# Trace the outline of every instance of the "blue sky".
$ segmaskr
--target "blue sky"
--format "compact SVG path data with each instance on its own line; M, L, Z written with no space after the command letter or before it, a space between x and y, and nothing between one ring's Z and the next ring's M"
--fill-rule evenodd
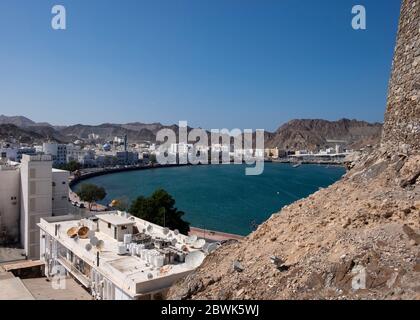
M189 125L207 128L243 128L274 130L281 124L293 118L320 118L335 120L345 117L373 121L382 121L386 103L387 87L397 29L400 0L189 0L114 0L55 0L0 0L0 114L13 115L24 115L37 121L47 121L54 124L99 124L105 122L160 122L168 124L187 119ZM56 4L65 5L67 12L67 31L56 31L51 28L51 7ZM356 31L351 28L351 8L357 4L365 5L367 12L367 31Z

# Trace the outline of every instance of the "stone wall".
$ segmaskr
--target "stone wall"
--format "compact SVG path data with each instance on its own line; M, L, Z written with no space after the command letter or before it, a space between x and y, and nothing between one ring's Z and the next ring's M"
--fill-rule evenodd
M382 139L382 143L388 150L414 153L418 153L420 148L420 0L403 0L399 25L398 37L394 55L392 73L389 84L388 100Z

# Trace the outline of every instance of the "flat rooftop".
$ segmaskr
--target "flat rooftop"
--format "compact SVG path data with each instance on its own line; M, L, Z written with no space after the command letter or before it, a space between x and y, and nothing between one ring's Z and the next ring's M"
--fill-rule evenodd
M90 239L72 239L67 235L67 231L71 228L80 226L81 221L71 216L63 216L61 217L53 217L43 218L39 224L40 228L58 241L77 256L96 269L123 290L132 296L154 292L168 287L177 279L188 274L196 268L197 264L175 262L174 264L167 264L161 267L157 267L136 255L118 255L118 241L104 233L100 232L95 232L95 236L98 240L102 240L104 244L99 253L99 266L97 266L97 248L87 249ZM187 255L200 250L195 248L189 237L169 230L134 217L128 219L124 217L124 213L115 212L110 214L97 214L99 219L113 223L127 224L128 223L135 224L138 230L147 230L146 234L150 235L153 239L176 239L174 247L178 250L185 252ZM204 258L204 254L198 254L200 262ZM55 236L56 225L59 225L57 236Z

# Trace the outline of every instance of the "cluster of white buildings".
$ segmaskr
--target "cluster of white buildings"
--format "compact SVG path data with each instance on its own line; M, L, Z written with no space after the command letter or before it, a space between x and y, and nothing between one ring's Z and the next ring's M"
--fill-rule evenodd
M170 145L167 151L169 154L176 155L186 155L190 153L197 152L205 153L209 154L212 152L222 154L228 154L230 158L246 156L255 157L264 157L265 151L264 149L248 149L234 148L234 145L226 144L213 144L210 146L194 146L194 144L180 143L175 143ZM159 150L155 150L154 153L159 154Z
M86 167L96 167L123 165L135 165L139 163L139 153L135 151L121 150L116 149L112 150L109 144L87 147L83 147L78 144L61 144L53 142L46 142L39 146L24 147L19 145L9 145L0 146L0 159L20 162L23 154L32 155L42 154L49 155L52 157L53 166L57 167L58 166L64 165L72 161L75 161Z

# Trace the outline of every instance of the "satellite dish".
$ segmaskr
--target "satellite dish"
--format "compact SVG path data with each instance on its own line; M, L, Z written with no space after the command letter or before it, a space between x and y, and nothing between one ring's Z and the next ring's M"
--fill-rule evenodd
M78 230L78 234L79 238L83 239L87 239L88 238L89 228L85 226L83 227L82 227Z
M85 248L88 252L89 251L92 249L92 245L89 243L88 242L85 246Z
M99 240L96 245L97 250L101 251L104 247L105 244L103 240Z
M179 230L177 229L175 229L174 232L175 235L178 235L179 234Z
M204 253L200 251L195 251L188 254L185 259L185 262L188 267L194 269L201 265L201 264L205 257Z
M170 230L166 227L163 229L163 234L166 235L168 234Z
M67 234L70 238L74 238L77 237L78 232L78 228L76 227L72 227L67 230Z
M195 241L192 245L193 248L199 249L203 248L203 247L206 243L207 242L203 239L199 239Z
M175 246L177 243L178 242L177 239L172 239L171 242L172 246Z
M88 238L90 239L95 236L95 231L91 230L89 230L88 233Z
M98 241L99 241L97 237L93 237L90 239L90 243L91 245L96 247L98 243Z
M150 224L147 228L147 231L150 232L153 230L153 226L151 225Z
M171 234L170 232L167 236L168 238L172 238L173 236L172 232Z
M153 274L152 273L148 273L147 276L148 279L153 279Z

